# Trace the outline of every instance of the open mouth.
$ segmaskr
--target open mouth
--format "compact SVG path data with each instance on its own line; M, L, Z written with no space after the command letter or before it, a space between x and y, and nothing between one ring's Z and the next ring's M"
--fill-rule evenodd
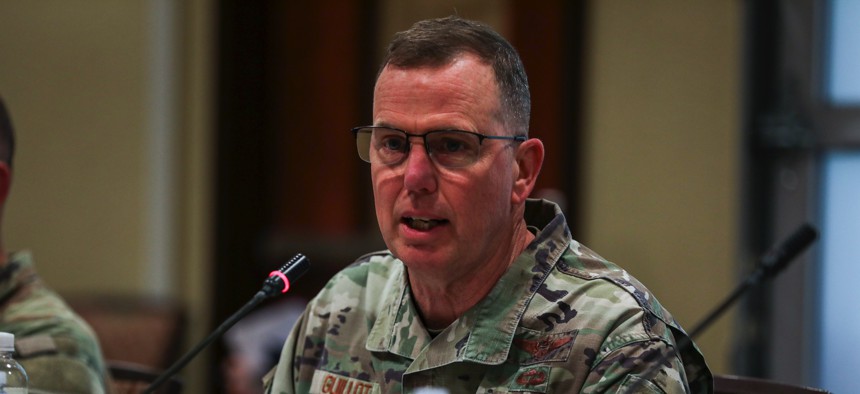
M449 221L442 219L432 219L420 218L404 217L401 221L409 227L413 229L422 231L426 231L443 224Z

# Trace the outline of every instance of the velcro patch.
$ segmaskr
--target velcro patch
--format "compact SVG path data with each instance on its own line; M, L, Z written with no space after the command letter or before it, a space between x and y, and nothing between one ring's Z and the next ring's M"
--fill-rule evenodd
M514 345L522 351L522 355L519 360L522 365L527 365L547 362L566 361L569 357L572 347L578 331L575 331L545 335L537 334L530 334L523 330L514 341Z
M16 338L15 343L16 352L19 358L27 358L48 353L56 353L58 349L57 345L52 337L47 335L38 335L36 336L24 337Z
M508 389L513 392L517 392L524 391L536 393L545 393L547 389L550 378L550 372L551 368L547 366L526 366L520 368L513 380L510 383Z

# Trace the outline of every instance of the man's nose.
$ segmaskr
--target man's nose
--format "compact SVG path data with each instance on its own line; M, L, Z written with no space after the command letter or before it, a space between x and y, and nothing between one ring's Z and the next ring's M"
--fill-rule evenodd
M424 193L431 193L435 191L437 186L436 173L435 165L426 149L426 145L422 143L413 143L410 147L404 166L404 187L410 191Z

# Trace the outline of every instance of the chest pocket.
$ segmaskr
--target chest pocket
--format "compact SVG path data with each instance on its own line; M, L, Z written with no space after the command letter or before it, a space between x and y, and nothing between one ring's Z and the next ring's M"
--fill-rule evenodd
M479 393L547 393L551 388L565 382L572 383L573 379L572 372L565 370L564 366L568 363L579 330L556 333L549 333L520 327L517 331L506 363L489 369ZM552 364L557 364L558 368L552 368Z

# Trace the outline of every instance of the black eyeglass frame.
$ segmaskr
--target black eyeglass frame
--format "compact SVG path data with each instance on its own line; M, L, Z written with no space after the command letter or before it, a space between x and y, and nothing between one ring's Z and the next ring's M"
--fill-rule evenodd
M482 146L484 139L495 140L507 140L517 142L524 142L529 138L525 135L505 136L497 136L487 135L475 132L455 129L444 129L432 130L422 134L414 134L398 128L387 126L361 126L350 129L357 141L360 133L364 130L386 129L399 132L405 135L407 143L406 154L402 160L390 163L382 163L388 165L395 165L401 163L406 157L411 150L412 146L410 139L414 137L418 137L422 139L425 150L435 163L450 168L459 168L474 163L474 161L460 166L447 166L437 162L427 143L427 136L437 133L448 132L462 133L476 136L478 139L478 145ZM359 157L364 161L370 163L369 154L367 159L363 157L359 149Z

